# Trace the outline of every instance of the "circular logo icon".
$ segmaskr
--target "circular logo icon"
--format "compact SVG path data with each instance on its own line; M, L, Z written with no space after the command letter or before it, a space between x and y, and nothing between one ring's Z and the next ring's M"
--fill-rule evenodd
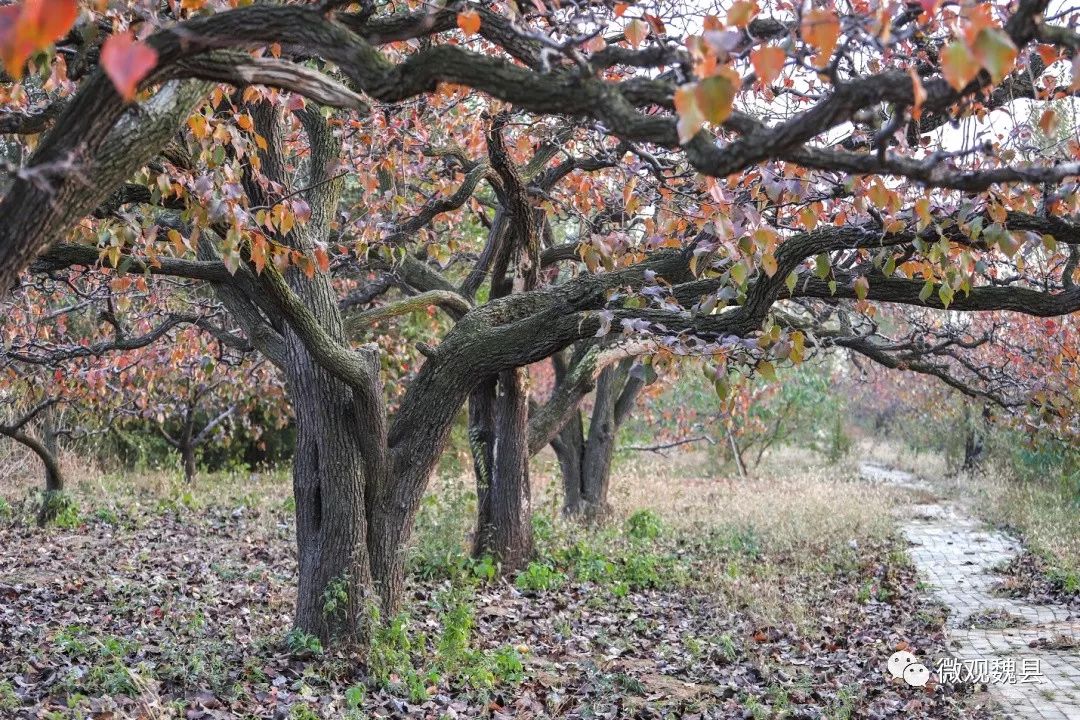
M904 671L903 676L904 680L910 685L914 687L921 687L925 686L929 679L930 675L929 669L921 663L915 662L907 666Z
M916 657L911 653L905 650L901 650L894 653L889 659L887 663L888 670L893 677L900 679L904 678L905 669L910 665L918 663Z

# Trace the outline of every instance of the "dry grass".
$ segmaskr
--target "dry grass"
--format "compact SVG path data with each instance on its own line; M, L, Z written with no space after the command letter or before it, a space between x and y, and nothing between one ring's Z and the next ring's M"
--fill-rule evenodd
M798 449L781 449L767 457L750 478L710 475L702 453L686 453L674 463L655 456L633 455L620 464L612 481L612 501L617 511L624 514L648 508L662 515L671 526L689 529L729 526L748 529L769 543L769 547L779 552L806 551L814 555L850 541L885 537L893 527L890 511L897 494L888 488L866 484L858 479L855 463L850 460L831 465ZM686 468L697 468L697 473L685 473Z
M975 512L981 517L992 523L1009 528L1020 534L1028 546L1051 561L1063 571L1080 574L1080 501L1057 488L1034 484L1022 484L1006 479L1000 472L991 468L988 472L977 477L961 476L953 481Z
M628 453L617 457L610 491L615 523L642 509L658 513L667 528L687 538L704 538L705 552L716 560L697 566L725 606L739 609L759 626L794 626L807 633L819 624L822 611L831 601L839 575L853 571L864 546L891 546L895 541L895 520L890 512L904 495L900 490L860 481L854 457L836 464L798 449L781 449L771 453L750 478L742 479L709 465L707 453L700 451L673 453L667 457L646 453ZM535 495L545 506L558 500L557 475L554 459L541 456L533 465ZM907 562L897 553L897 562Z

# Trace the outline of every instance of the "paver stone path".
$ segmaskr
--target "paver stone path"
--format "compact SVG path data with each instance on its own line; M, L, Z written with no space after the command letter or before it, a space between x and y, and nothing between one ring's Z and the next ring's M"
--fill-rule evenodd
M946 626L955 659L965 672L999 674L987 687L1009 717L1019 720L1080 720L1080 637L1080 616L1061 605L1038 605L1019 599L997 596L992 590L1001 577L992 570L1021 553L1019 543L1003 533L991 529L950 502L939 500L926 504L910 505L903 509L902 530L910 545L909 552L920 574L937 598L950 609ZM933 486L908 473L864 462L860 469L865 480L918 490L923 497L936 497ZM1015 628L971 627L971 616L998 611ZM1055 650L1029 644L1040 639L1072 641L1072 649ZM1010 679L1004 671L1012 670L1014 674Z

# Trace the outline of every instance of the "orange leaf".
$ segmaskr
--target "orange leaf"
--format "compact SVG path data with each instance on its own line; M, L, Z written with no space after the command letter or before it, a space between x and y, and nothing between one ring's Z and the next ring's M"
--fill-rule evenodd
M786 53L782 48L770 46L756 49L750 55L751 63L757 76L766 84L771 83L782 71L786 58Z
M840 33L840 24L838 16L834 10L826 9L816 9L804 14L800 31L803 40L816 48L822 56L822 66L827 62L838 41Z
M18 80L22 77L23 67L32 54L47 47L67 34L76 21L79 12L76 0L26 0L20 5L11 5L0 8L0 57L8 73Z
M1044 64L1044 65L1048 66L1057 60L1058 56L1058 51L1054 46L1043 44L1036 45L1036 48L1038 53Z
M922 106L927 96L926 91L914 67L908 67L908 73L912 81L913 99L912 112L912 116L917 122L920 118L922 113Z
M960 91L970 83L978 73L979 67L977 60L968 47L957 39L948 45L941 51L941 64L944 78L955 90Z
M643 13L643 18L649 25L654 33L658 35L662 35L666 34L666 27L661 19L653 15L647 13Z
M747 26L755 13L757 8L755 3L744 0L738 0L732 4L727 13L727 25L740 28Z
M329 258L326 249L321 247L316 247L314 253L319 270L324 273L328 272L330 267Z
M677 129L680 143L686 143L697 133L704 123L705 119L700 110L697 103L694 84L687 84L676 89L674 96L675 108L678 116Z
M1058 125L1058 119L1056 111L1052 108L1044 111L1041 116L1038 124L1043 133L1048 136L1052 135Z
M117 91L126 102L133 100L139 84L157 64L157 52L151 47L134 39L130 32L109 36L103 45L101 53L101 63L106 73L112 81Z
M481 25L481 18L478 12L471 10L466 10L457 14L457 25L468 37L479 32Z

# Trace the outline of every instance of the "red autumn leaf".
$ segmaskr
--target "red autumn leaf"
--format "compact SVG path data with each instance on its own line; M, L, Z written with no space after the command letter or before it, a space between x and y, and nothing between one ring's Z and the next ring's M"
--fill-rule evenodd
M124 100L130 102L134 97L139 84L157 64L157 51L136 39L130 32L119 34L110 36L104 43L101 53L101 63L105 71Z
M76 21L79 12L76 0L26 0L21 4L0 8L0 57L8 73L16 78L21 78L24 65L32 54L47 47L67 34Z

